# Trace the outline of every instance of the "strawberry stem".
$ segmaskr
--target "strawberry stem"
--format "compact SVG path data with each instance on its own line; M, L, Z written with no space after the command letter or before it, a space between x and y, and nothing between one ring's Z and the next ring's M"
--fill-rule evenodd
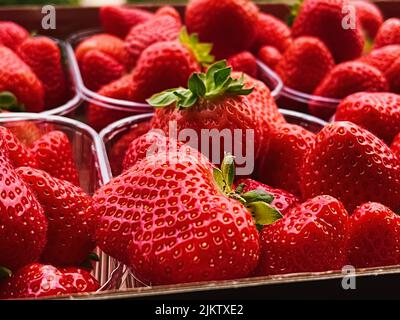
M6 268L7 267L0 266L0 279L8 278L11 277L12 273L10 269Z
M25 110L24 106L23 105L18 103L16 96L12 93L8 91L2 91L4 92L0 92L0 109L1 109L14 112L20 112Z
M207 73L195 73L188 79L188 89L182 88L176 88L170 89L154 95L146 101L155 108L161 108L169 106L175 103L178 109L190 108L192 106L200 99L213 99L227 95L249 95L253 90L253 88L247 89L244 88L244 75L239 79L233 79L231 76L232 68L227 66L227 60L222 60L215 63L208 68Z

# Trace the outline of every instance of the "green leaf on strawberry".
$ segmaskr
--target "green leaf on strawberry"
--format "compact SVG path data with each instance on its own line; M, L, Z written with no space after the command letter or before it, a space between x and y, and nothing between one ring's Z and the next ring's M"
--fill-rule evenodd
M21 111L25 111L25 109L23 105L18 103L16 96L12 93L8 91L2 91L4 92L0 92L0 109L10 111L20 112Z
M210 54L212 50L212 43L201 43L197 34L195 33L190 35L185 27L181 30L179 37L179 42L187 48L192 52L199 64L204 65L208 65L214 62L214 56Z
M252 215L259 230L265 225L269 225L273 223L284 216L275 208L271 204L275 197L261 189L256 189L243 193L243 185L239 184L235 191L232 187L234 179L235 173L234 157L229 154L225 156L220 169L216 168L213 171L214 179L221 192L234 199L242 203Z
M253 90L253 88L246 88L245 90L244 76L238 79L234 79L231 77L232 69L227 66L226 59L215 63L209 67L207 73L194 73L190 78L188 82L188 89L182 88L177 88L169 89L154 95L146 101L155 108L160 108L169 106L175 103L178 109L187 108L191 107L200 99L208 99L210 100L218 98L224 95L249 95Z
M0 266L0 279L2 279L6 278L11 277L12 273L11 270L5 267Z

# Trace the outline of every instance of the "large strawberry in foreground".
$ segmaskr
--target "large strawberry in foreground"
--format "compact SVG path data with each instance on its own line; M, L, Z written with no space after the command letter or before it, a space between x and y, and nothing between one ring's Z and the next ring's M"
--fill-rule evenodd
M295 207L281 219L263 228L260 235L261 247L261 256L258 271L258 275L264 275L319 271L340 270L347 261L348 225L348 214L342 203L331 196L323 195L311 199Z
M303 198L308 198L323 194L328 194L343 202L347 210L352 211L360 204L370 201L377 201L387 206L393 210L398 210L400 206L400 162L385 143L368 131L350 122L335 122L326 126L316 137L316 141L307 153L301 175L301 186Z
M138 278L147 283L155 284L165 284L232 279L248 276L257 265L259 254L259 246L257 229L252 219L251 212L261 224L271 223L281 215L268 205L274 198L264 192L238 194L231 188L234 178L233 157L227 157L223 163L221 170L214 168L202 157L197 157L194 149L189 154L180 152L158 153L147 157L138 162L124 173L97 191L94 197L95 208L101 217L97 231L98 244L102 250L127 263Z
M20 269L8 279L4 280L0 285L0 299L11 299L34 298L81 293L88 292L93 292L99 289L99 283L90 273L82 269L76 268L62 268L58 269L54 266L37 263L32 263Z
M0 240L0 267L4 267L13 270L38 259L44 247L46 240L47 222L42 208L39 203L35 198L32 192L17 174L6 157L7 153L3 138L0 137L0 185L2 186L0 192Z
M350 232L349 255L349 260L350 264L358 268L365 267L373 267L389 265L396 265L400 264L400 217L388 208L378 203L370 202L364 204L357 208L350 218Z

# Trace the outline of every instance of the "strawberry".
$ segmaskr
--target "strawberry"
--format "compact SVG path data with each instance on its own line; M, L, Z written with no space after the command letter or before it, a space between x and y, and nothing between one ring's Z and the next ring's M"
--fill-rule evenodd
M375 49L366 55L357 60L366 63L380 70L384 74L386 75L387 71L393 64L400 55L400 45L390 45Z
M52 131L43 136L32 145L31 150L35 157L38 165L38 169L44 170L53 177L68 181L77 186L80 186L78 171L73 157L72 146L66 134L60 131Z
M158 130L152 130L132 141L129 145L122 163L124 172L129 169L138 162L145 158L157 153L163 153L167 154L175 152L184 153L188 153L193 152L192 156L198 157L202 161L208 162L208 160L205 156L191 148L189 148L181 142L167 137L161 132Z
M258 58L266 65L273 70L276 70L276 67L281 59L282 59L282 55L281 54L275 47L266 45L260 48L258 52Z
M326 76L314 91L313 95L325 97L341 99L356 92L381 92L388 91L388 84L386 79L382 73L377 68L357 61L348 62L342 63L334 67ZM309 109L311 113L326 119L333 115L334 110L326 108L322 109L312 103L309 104Z
M284 190L273 188L269 186L254 180L250 179L241 179L236 183L243 188L242 192L246 193L252 190L262 190L268 194L269 194L275 199L271 202L271 206L275 207L282 215L286 215L291 209L299 203L299 199L295 196Z
M390 90L393 92L400 94L400 56L394 63L387 71L386 76L390 86Z
M130 59L129 55L125 48L123 40L115 36L107 34L96 34L84 40L77 46L75 50L75 55L80 65L84 57L89 51L96 50L100 51L114 59L126 68L126 70L130 70L132 63Z
M228 156L224 161L221 170L212 167L208 161L201 161L199 157L193 156L196 152L192 149L190 153L172 152L168 154L161 152L144 158L124 173L97 191L94 197L95 207L101 217L97 231L98 244L102 250L122 261L126 261L137 278L154 285L232 279L248 276L257 265L259 248L257 231L249 211L257 218L262 212L263 218L257 221L267 224L282 216L268 204L273 200L271 196L259 190L242 194L235 193L231 188L234 177L233 158Z
M398 133L394 139L390 147L392 151L395 155L396 157L400 159L400 132Z
M170 129L171 121L176 121L177 132L189 128L195 131L199 138L198 146L211 146L206 150L201 150L216 163L220 163L225 151L231 152L235 148L234 154L238 155L239 150L253 150L251 155L255 161L268 149L269 131L269 125L260 112L261 105L254 109L254 104L245 96L252 92L252 88L246 89L246 81L244 77L234 80L231 76L231 68L227 67L226 61L221 61L211 65L206 74L193 74L188 82L188 89L179 88L167 90L153 96L147 101L153 106L157 108L152 121L153 128L160 129L167 135ZM210 140L221 139L221 131L232 136L236 141L229 146L230 150L225 150L224 143L220 143L219 148L213 148L214 141L210 144ZM208 135L204 135L204 130L215 129ZM248 137L247 129L255 136Z
M232 66L233 71L242 72L243 72L250 76L254 78L257 78L257 74L258 68L256 59L251 53L247 51L243 51L232 56L228 58L228 65Z
M264 82L254 79L249 76L245 75L244 78L245 88L249 89L253 87L253 91L247 95L247 98L252 105L255 112L256 112L266 125L271 126L278 125L286 122L285 117L281 114L275 101L271 94L271 92ZM239 79L243 75L238 73L233 73L232 75L235 79Z
M380 28L376 36L374 44L374 48L378 48L389 45L394 44L400 44L400 19L398 18L392 18L385 21Z
M28 31L21 26L13 22L7 21L0 21L0 44L9 48L14 51L16 51L20 44L24 42L29 36Z
M22 167L16 170L19 175L30 188L41 205L48 220L47 243L41 255L41 261L59 266L66 266L81 265L95 246L92 240L94 237L94 215L92 207L92 199L80 188L73 185L66 181L51 177L47 172L26 167Z
M7 155L10 162L14 167L24 166L37 167L36 159L29 149L24 146L14 135L9 129L0 126L0 140L3 139L6 150L3 150Z
M0 284L0 299L7 299L38 298L43 297L72 294L97 291L99 288L99 282L85 270L77 268L57 268L50 265L45 265L38 263L33 263L23 267L9 278Z
M356 0L358 1L351 1L350 3L355 6L356 10L357 17L360 21L362 29L369 39L374 39L379 29L383 23L384 19L383 20L383 15L379 8L373 3L368 1Z
M400 217L388 208L381 204L373 202L368 202L358 207L351 216L349 220L350 233L349 246L349 260L350 264L357 268L374 267L392 265L398 265L400 262Z
M132 28L126 37L125 42L125 48L129 55L133 66L135 66L141 55L144 50L153 44L160 42L170 41L174 41L178 39L180 31L182 27L181 21L178 21L170 15L157 15L147 21Z
M178 23L182 23L181 17L179 12L172 6L168 5L163 5L165 6L161 6L155 13L156 16L159 16L168 15L174 18Z
M109 83L122 77L125 69L123 65L122 65L110 56L100 51L96 50L91 50L84 55L81 62L81 72L83 80L87 88L91 90L96 91L100 89L105 85Z
M105 5L101 7L99 12L101 24L103 29L106 33L114 35L124 39L129 32L131 28L148 20L152 18L153 14L145 10L140 9L136 8L131 8L120 6Z
M348 18L348 12L346 9L349 5L348 0L305 0L302 4L299 12L293 23L292 32L294 37L307 36L313 36L318 38L323 41L330 51L335 59L337 63L358 58L363 53L364 41L361 26L358 19L354 20L355 27L343 28L343 22L350 22Z
M0 183L1 187L0 196L0 222L1 226L0 231L0 266L13 270L38 259L46 243L46 238L47 222L42 208L31 191L16 173L6 156L4 143L5 145L4 137L0 137Z
M335 121L350 121L368 130L384 141L389 145L400 130L400 96L392 93L374 93L360 92L346 97L340 104L337 109L335 116Z
M14 52L7 48L0 45L0 109L4 109L12 111L19 111L24 110L30 112L39 112L44 110L44 91L42 83L32 71L29 66L24 63Z
M111 148L110 153L110 163L112 171L115 176L122 172L122 166L123 160L131 142L143 135L147 133L150 129L150 121L145 121L134 125L134 126L130 127L129 131L119 138Z
M221 0L217 1L209 0L190 0L186 8L185 21L189 32L194 33L198 33L200 40L213 43L213 53L218 59L225 58L242 51L250 49L257 35L257 25L254 23L258 18L259 11L256 5L250 0Z
M290 28L282 21L275 17L269 14L264 13L260 13L256 23L256 39L252 47L253 51L256 52L264 46L270 46L274 47L283 54L290 45L292 41L291 32Z
M96 104L94 101L88 106L86 114L88 124L95 129L99 131L111 123L128 116L133 114L126 111L122 111L105 107L99 104ZM115 99L124 100L132 100L133 95L132 93L134 89L136 84L132 82L132 78L130 74L129 74L106 85L101 88L97 93L103 96Z
M277 72L286 86L292 89L307 93L312 93L313 91L330 70L334 67L335 63L331 54L323 42L317 38L311 37L299 37L293 41L292 45L287 49L276 68Z
M213 57L209 55L212 45L199 42L197 35L189 35L185 29L182 29L180 36L180 41L174 41L158 42L145 49L139 59L136 67L132 73L132 77L133 81L136 85L133 92L133 100L143 102L154 94L163 90L176 87L184 86L187 82L192 73L197 72L201 70L200 64L204 64L213 62Z
M277 188L283 189L295 195L300 195L300 186L301 166L304 161L307 152L312 146L315 140L315 135L303 128L297 125L287 123L274 127L271 133L270 147L258 168L258 178L260 181Z
M335 122L326 126L316 137L316 142L312 145L307 154L301 172L301 187L303 198L308 198L323 194L329 194L340 200L349 211L353 211L358 205L370 201L377 201L395 210L400 209L400 162L385 143L366 130L350 122Z
M261 250L261 256L258 271L258 275L267 275L306 272L316 272L341 269L346 262L347 256L347 246L349 234L349 222L348 213L341 202L331 196L323 195L311 199L293 208L281 219L270 225L264 227L260 234Z
M29 66L39 79L42 82L45 94L45 106L47 109L56 107L61 105L67 100L67 91L66 80L62 65L60 48L58 46L56 42L46 37L31 37L23 42L19 47L17 51L18 54L25 63Z

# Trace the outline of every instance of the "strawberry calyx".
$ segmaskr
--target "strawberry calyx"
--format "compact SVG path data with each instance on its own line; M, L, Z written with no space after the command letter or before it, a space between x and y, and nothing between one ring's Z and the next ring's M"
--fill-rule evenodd
M12 273L13 272L9 269L5 267L1 266L0 267L0 279L4 279L10 277L11 277Z
M188 79L188 88L177 88L169 89L154 95L146 101L155 108L161 108L169 106L175 103L178 109L183 109L192 107L199 99L208 99L210 100L219 98L225 95L249 95L253 90L253 88L245 88L244 75L238 79L231 78L232 68L227 66L227 60L222 60L213 64L208 68L207 73L195 73Z
M24 105L20 104L14 94L8 91L2 91L4 92L0 92L0 109L9 111L14 112L18 112L25 111Z
M198 63L203 66L206 66L213 63L215 58L214 56L210 54L212 50L212 43L201 43L197 33L189 34L186 28L187 27L183 27L179 35L179 42L189 50L193 53Z
M233 187L235 172L234 157L229 154L225 156L220 169L216 168L213 169L213 173L214 179L221 192L225 194L225 195L242 203L252 215L258 229L261 230L263 226L272 224L278 219L282 218L282 214L276 208L271 205L274 199L274 196L260 189L251 190L246 192L243 192L245 184L239 184L235 190Z
M93 268L93 262L99 262L100 260L99 256L94 252L90 252L92 253L89 253L85 260L82 264L82 268L83 268L87 270L92 270Z
M294 22L294 21L298 14L300 10L301 6L303 2L303 0L297 0L292 4L290 6L290 13L287 19L287 24L288 26L292 26Z

